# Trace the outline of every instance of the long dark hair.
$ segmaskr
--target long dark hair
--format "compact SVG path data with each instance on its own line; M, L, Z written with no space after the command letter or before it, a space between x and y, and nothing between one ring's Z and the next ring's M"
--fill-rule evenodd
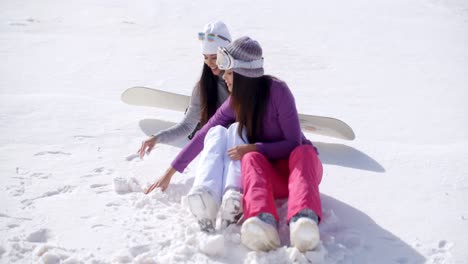
M239 123L238 132L239 135L242 139L242 129L246 129L247 140L251 143L258 142L259 137L263 131L263 121L267 106L270 93L270 88L273 78L274 77L266 75L256 78L249 78L233 72L233 86L231 96L231 105L236 114L236 118Z
M218 91L217 85L218 77L212 73L211 69L204 63L202 72L201 77L198 83L199 90L201 101L201 112L200 121L202 127L209 120L213 116L217 109Z

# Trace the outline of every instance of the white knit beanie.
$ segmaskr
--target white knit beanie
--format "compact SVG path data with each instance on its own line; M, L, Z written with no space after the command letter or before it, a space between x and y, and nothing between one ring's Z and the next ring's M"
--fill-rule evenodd
M216 54L218 47L224 47L228 45L231 41L231 36L227 27L223 22L219 21L215 21L205 25L203 32L205 35L211 33L217 35L213 41L209 41L206 36L202 41L202 54ZM219 34L223 38L218 37ZM229 39L227 41L222 38Z

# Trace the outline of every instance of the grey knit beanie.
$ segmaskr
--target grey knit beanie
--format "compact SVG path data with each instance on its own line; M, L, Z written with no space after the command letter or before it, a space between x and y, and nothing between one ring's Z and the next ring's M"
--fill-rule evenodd
M262 58L262 48L258 42L246 36L237 39L226 47L227 52L231 55L234 59L248 62L257 60ZM232 70L237 73L244 76L253 78L260 77L264 75L264 68L262 67L254 69L238 68L233 68Z

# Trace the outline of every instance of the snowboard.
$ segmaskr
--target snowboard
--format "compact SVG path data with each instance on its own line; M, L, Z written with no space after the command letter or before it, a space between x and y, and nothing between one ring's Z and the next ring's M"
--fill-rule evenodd
M190 96L174 93L156 89L144 87L132 87L124 91L121 96L122 101L130 105L154 107L162 108L182 112L186 111L190 101ZM305 132L315 133L315 134L349 140L355 139L355 134L350 126L344 122L338 119L330 117L303 114L299 114L299 118L301 129Z

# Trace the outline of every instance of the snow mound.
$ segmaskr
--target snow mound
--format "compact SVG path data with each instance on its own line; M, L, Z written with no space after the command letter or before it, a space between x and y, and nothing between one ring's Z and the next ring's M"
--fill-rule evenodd
M132 192L142 192L142 189L137 179L130 177L132 178L115 177L113 181L114 185L114 189L116 193L120 194L124 194Z

